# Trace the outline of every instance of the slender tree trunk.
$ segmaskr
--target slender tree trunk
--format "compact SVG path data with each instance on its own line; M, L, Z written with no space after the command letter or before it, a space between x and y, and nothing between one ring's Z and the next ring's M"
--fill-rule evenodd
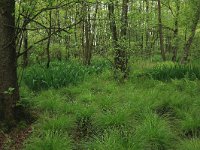
M114 47L117 47L118 38L117 33L117 28L115 20L114 9L115 11L114 3L111 1L108 6L109 14L110 23L110 27L112 34L113 41L114 45Z
M90 59L92 59L92 54L95 49L96 45L96 37L97 33L96 32L97 18L98 11L99 7L99 3L98 0L96 0L95 13L94 11L93 19L92 17L93 22L91 26L91 35L90 39L91 39L90 45L91 49L90 55Z
M78 29L76 23L74 26L74 38L75 42L76 50L77 51L79 47L78 46L78 41L77 34L78 30L77 32ZM77 4L76 6L75 18L75 22L77 22L78 14L79 16Z
M23 44L25 53L23 55L23 66L25 69L28 65L28 50L27 52L28 46L28 32L25 27L23 38Z
M176 62L177 58L178 46L178 20L175 20L175 24L174 37L173 36L174 41L172 49L173 56L172 57L172 61L175 62Z
M90 56L91 50L90 41L91 43L90 38L90 31L91 33L90 28L90 21L89 17L90 19L90 15L88 11L87 9L87 13L88 13L86 20L85 18L85 26L84 26L85 28L84 32L85 30L85 48L84 53L85 51L84 56L84 64L86 65L90 65L91 60Z
M158 0L158 17L159 27L159 31L160 45L161 54L163 61L166 61L165 51L164 47L163 32L162 22L161 9L161 2L162 1Z
M178 0L176 0L176 11L175 22L174 37L173 36L174 41L172 49L173 56L172 57L172 61L175 62L176 62L177 58L178 46L178 36L179 28L179 24L178 20L180 12L180 1Z
M82 19L83 19L81 26L82 30L81 28L81 34L82 32L81 37L82 49L82 53L83 63L84 61L85 47L85 23L84 19L85 21L85 17L84 15Z
M118 65L119 65L120 70L124 73L124 77L125 79L128 75L127 68L128 70L127 66L128 68L127 64L128 66L128 60L126 48L125 46L126 44L124 43L123 46L119 46L121 47L119 51L117 51L116 59L115 64ZM128 6L129 0L123 0L122 6L121 23L121 38L122 42L125 42L126 42L127 38L128 21Z
M87 19L88 15L87 5L86 1L82 1L82 10L83 14L82 21L83 19L82 24L82 42L83 54L82 58L83 60L83 64L86 65L87 65L87 56L88 58L87 53L89 45L89 36L88 29L89 31L88 26L88 17Z
M95 18L92 19L94 19L93 32L92 32L91 15L90 9L91 9L89 5L86 3L84 3L83 6L84 12L86 16L85 17L84 21L85 25L84 28L85 28L84 30L85 38L84 42L85 40L84 54L84 58L83 58L85 66L86 65L90 65L91 63L92 56L93 44L95 33L94 34L95 30L95 25L96 15L98 7L98 3L97 3L95 11Z
M146 32L146 41L145 46L146 44L146 50L148 53L149 56L151 54L151 50L150 46L149 42L150 44L149 38L150 40L149 29L149 0L146 0L146 26L145 24Z
M65 56L66 60L70 60L70 54L71 56L70 51L70 49L69 51L70 47L70 39L71 41L70 35L66 35L65 38L65 44L66 54L66 58ZM75 59L76 57L75 52L74 54Z
M47 46L46 50L47 56L47 68L49 68L51 59L50 56L50 51L51 37L51 32L52 28L51 30L52 26L52 19L51 21L52 17L52 11L49 11L49 15L50 23L49 21L50 25L49 23L48 37Z
M15 0L1 0L0 3L0 62L0 114L0 120L4 121L9 125L13 125L15 122L13 111L16 105L16 103L19 99L19 93L17 81L17 63L16 59L15 30Z
M57 24L58 28L61 28L61 24L60 13L60 9L56 9L56 16ZM60 48L58 49L56 49L56 57L58 61L62 61L62 53ZM61 38L57 38L57 40L56 40L59 44L60 46L62 43ZM61 37L61 31L58 32L58 37ZM57 0L57 3L59 3L59 0Z
M71 43L70 45L71 39L70 34L66 34L68 35L65 35L65 58L66 60L70 60L71 52L70 54L70 49ZM68 12L66 9L64 19L65 19L65 23L67 24L67 20ZM75 35L75 43L77 43L76 34L76 24L75 26L75 33L74 31ZM75 17L75 21L76 23L76 19Z

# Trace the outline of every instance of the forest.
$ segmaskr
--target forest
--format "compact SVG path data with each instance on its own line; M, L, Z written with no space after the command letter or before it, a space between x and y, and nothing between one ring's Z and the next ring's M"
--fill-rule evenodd
M0 150L200 150L200 24L200 0L0 0Z

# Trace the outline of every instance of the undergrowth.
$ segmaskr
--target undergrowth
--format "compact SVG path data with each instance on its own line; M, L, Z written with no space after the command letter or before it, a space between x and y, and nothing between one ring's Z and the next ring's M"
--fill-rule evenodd
M58 88L70 85L74 85L83 82L86 77L87 76L93 74L98 74L102 72L103 70L108 69L110 68L110 64L106 61L99 60L94 62L93 62L91 66L84 66L80 63L75 61L61 62L52 62L50 66L50 68L46 68L45 64L37 64L30 67L26 69L24 75L23 80L26 85L32 90L37 91L39 91L43 89L54 88Z
M106 149L111 150L198 150L200 147L200 121L199 117L200 103L200 82L197 80L192 81L186 77L182 79L174 79L169 82L164 82L157 80L146 78L141 78L133 77L123 84L115 82L111 77L112 72L107 70L98 75L90 74L90 78L75 86L71 85L57 89L49 89L38 93L32 98L28 100L32 106L40 115L38 119L33 125L33 132L29 139L24 143L24 150L46 149L51 150L69 150L73 149L104 150ZM24 97L28 96L28 92L24 92Z
M200 79L200 68L195 65L185 65L169 62L164 62L166 63L161 63L145 71L145 73L138 75L141 76L145 76L145 75L157 80L166 81L168 81L172 79L181 79L186 78L192 80Z

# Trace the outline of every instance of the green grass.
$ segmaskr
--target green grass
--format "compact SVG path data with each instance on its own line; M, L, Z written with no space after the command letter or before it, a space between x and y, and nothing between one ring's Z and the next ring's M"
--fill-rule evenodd
M36 93L32 98L28 99L29 93L29 89L21 88L24 99L24 103L28 103L38 112L39 116L38 120L33 125L33 132L30 137L25 143L24 149L41 150L45 149L52 150L62 149L67 150L76 149L107 150L197 150L200 146L200 122L199 118L200 104L200 81L196 80L192 81L187 78L170 80L172 82L164 82L150 78L139 78L135 76L139 71L132 72L132 77L123 84L114 81L112 77L112 72L107 70L102 72L102 74L90 74L86 80L79 84L60 88L50 89ZM147 65L143 64L147 71L153 65Z
M185 140L181 141L180 145L178 146L177 150L199 150L200 148L200 139L199 138L195 138L193 139Z
M178 79L189 78L187 79L193 80L200 79L200 68L195 65L185 65L175 64L172 62L164 62L166 63L161 63L157 65L150 69L148 69L145 73L138 75L141 76L149 76L154 79L164 81L168 81L172 79Z
M23 80L27 87L28 86L31 90L38 91L39 91L43 89L55 88L59 88L64 87L70 85L75 85L85 80L86 77L91 74L98 74L102 72L104 70L110 68L110 66L109 62L101 60L97 60L92 63L92 65L87 67L82 65L81 63L74 61L64 62L52 62L50 68L45 68L47 67L43 64L37 64L26 69L24 74L24 78Z
M27 150L65 150L72 149L72 144L69 137L68 138L67 133L52 132L51 130L45 132L41 135L35 135L34 137L30 138L26 145L24 149Z
M168 119L162 118L161 118L157 115L153 113L149 112L150 113L146 114L144 119L141 124L136 127L135 132L135 134L129 139L133 138L134 139L130 141L130 145L135 148L136 149L142 149L140 150L147 149L157 150L164 149L174 149L175 144L177 139L176 134L170 127L170 126L169 122L165 121Z

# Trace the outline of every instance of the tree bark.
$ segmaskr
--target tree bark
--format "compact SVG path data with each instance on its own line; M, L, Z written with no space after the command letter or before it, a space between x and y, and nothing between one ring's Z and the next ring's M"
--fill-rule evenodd
M149 0L146 0L146 23L145 28L146 36L146 40L145 44L146 48L145 48L148 54L149 57L151 54L151 50L149 42L150 43L149 39L150 41L149 27Z
M117 47L118 38L117 33L117 28L115 20L114 9L115 11L114 3L111 1L108 6L109 14L110 23L110 27L112 35L113 43L114 43L114 47Z
M165 51L164 47L163 32L162 22L161 9L161 2L162 1L158 0L158 18L159 28L159 32L160 46L161 54L163 61L166 61Z
M25 53L23 55L23 66L25 69L28 65L28 50L27 52L28 46L28 29L27 31L25 27L23 38L23 44Z
M89 65L91 64L92 54L94 47L95 32L96 26L96 18L98 10L98 1L96 1L96 5L94 15L94 17L92 17L91 12L90 12L92 8L90 8L89 4L85 3L83 5L83 9L85 14L84 21L84 33L85 35L84 46L85 44L84 49L84 56L83 61L84 59L84 65ZM94 20L92 25L92 21L90 20Z
M46 50L47 56L47 68L49 68L51 59L50 56L50 48L51 40L51 36L52 30L51 32L52 28L51 30L52 26L52 12L50 9L49 14L49 20L50 18L49 25L49 30L47 31L48 33L48 38Z
M123 0L122 6L121 23L121 37L120 37L123 43L119 51L117 51L116 56L116 60L115 64L118 65L119 65L119 69L124 73L124 78L126 78L128 73L127 70L128 60L127 56L126 45L125 41L127 40L127 36L128 20L128 4L129 0Z
M84 6L87 8L85 8L87 16L85 19L85 31L84 29L85 33L85 43L84 58L84 65L90 65L91 61L91 38L90 40L91 34L91 28L90 17L89 6Z
M119 40L117 33L117 28L116 24L114 10L115 12L115 7L113 1L110 1L108 6L109 14L110 24L110 28L112 35L113 43L115 51L115 59L114 57L115 64L115 68L116 70L120 70L123 74L123 78L126 78L128 73L127 70L127 66L128 62L127 55L125 47L121 46L120 45L118 40ZM125 41L127 37L128 18L128 0L123 0L122 6L121 23L121 27L120 38L122 41L120 42L125 42Z
M13 112L16 105L16 103L19 99L19 93L17 81L17 67L16 52L15 37L16 39L15 32L15 0L1 0L0 3L0 62L0 114L0 120L6 122L8 126L9 125L13 125L15 123L14 114Z
M90 65L91 60L90 55L91 50L90 41L91 43L90 39L91 31L90 16L90 8L88 7L91 7L87 5L90 5L86 2L82 2L82 10L84 14L83 17L83 32L82 37L83 35L82 39L83 51L83 64L86 65Z
M176 0L175 4L176 2L176 9L177 13L176 11L175 22L174 37L173 36L174 41L172 49L173 56L172 57L172 61L175 62L176 62L177 58L178 46L178 36L179 28L179 24L178 20L180 12L180 1L178 0Z

